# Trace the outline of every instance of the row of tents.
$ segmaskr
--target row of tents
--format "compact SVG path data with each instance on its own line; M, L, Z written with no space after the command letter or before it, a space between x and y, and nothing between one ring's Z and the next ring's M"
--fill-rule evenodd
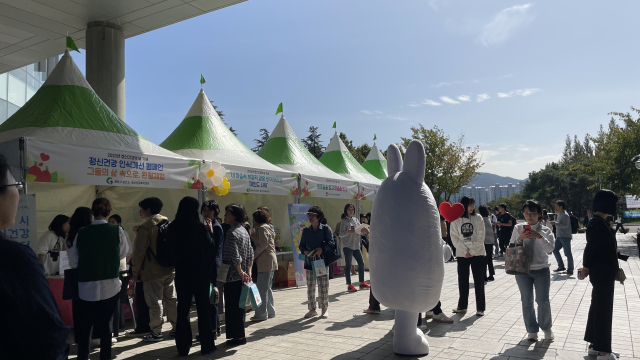
M357 202L362 212L369 212L378 187L387 175L386 160L375 144L365 162L360 166L337 135L333 136L323 156L318 160L303 146L283 115L268 140L257 154L244 145L224 124L202 89L181 123L159 146L147 140L115 115L98 97L75 64L67 50L47 80L35 95L0 127L0 152L6 156L15 178L27 181L29 193L36 193L38 236L45 232L50 221L58 213L71 215L77 206L89 206L96 195L111 199L115 213L121 214L126 231L139 222L138 202L147 196L157 196L165 202L164 214L172 218L182 197L187 196L215 198L222 207L230 203L242 203L250 213L259 206L268 206L285 245L290 244L287 203L311 203L323 207L331 225L337 223L347 202ZM226 170L225 182L218 191L203 191L200 179L222 169ZM205 163L213 163L205 173L201 174Z

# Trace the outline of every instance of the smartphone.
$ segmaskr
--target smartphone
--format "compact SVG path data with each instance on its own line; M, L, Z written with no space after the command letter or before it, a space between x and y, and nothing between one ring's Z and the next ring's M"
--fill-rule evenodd
M355 231L355 226L352 225L350 229L351 231Z
M531 230L531 226L529 225L524 225L523 228L523 232L526 231L527 231Z
M580 269L578 269L578 273L577 274L578 280L583 280L582 277L582 270Z

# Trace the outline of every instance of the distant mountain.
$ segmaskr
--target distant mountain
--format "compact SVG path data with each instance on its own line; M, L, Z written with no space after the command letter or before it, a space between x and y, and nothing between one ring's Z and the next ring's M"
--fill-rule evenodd
M471 181L468 185L474 185L478 187L488 187L494 185L498 183L502 185L506 185L510 183L514 184L523 182L525 181L509 177L505 177L489 173L480 172L478 176Z

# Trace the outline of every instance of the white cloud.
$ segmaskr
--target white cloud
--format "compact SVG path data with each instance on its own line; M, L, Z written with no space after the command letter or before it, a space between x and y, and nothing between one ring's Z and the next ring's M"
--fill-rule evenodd
M431 85L431 87L438 88L440 88L444 86L450 86L456 84L461 84L464 82L460 81L453 81L451 82L439 82L441 83Z
M510 93L499 93L496 95L500 98L508 98L513 96L513 92L508 92Z
M441 104L435 101L428 99L425 100L421 102L423 105L436 106L440 106Z
M381 114L384 112L378 111L372 111L377 114Z
M407 106L412 107L420 107L423 105L418 103L413 102L408 104L407 105Z
M466 95L462 95L457 97L459 101L464 101L466 102L471 100L470 97L471 96Z
M362 110L359 112L369 115L373 115L373 112L371 111L366 110Z
M513 73L509 73L509 74L504 75L497 78L498 79L511 78L513 77Z
M482 94L479 94L476 101L478 102L482 102L489 99L491 97L487 94L486 93Z
M460 102L450 98L446 96L442 96L441 98L440 96L440 100L446 103L453 104L459 104Z
M405 121L409 119L405 117L395 116L387 115L388 119L401 121Z
M526 97L536 93L540 91L540 89L536 88L528 88L526 89L520 89L508 92L509 93L499 93L496 95L500 98L509 98L514 96L515 95Z
M533 4L529 3L530 4L518 5L507 8L495 15L492 21L485 25L478 39L483 45L488 46L499 45L505 42L511 37L521 28L529 23L533 20L533 15L530 14L530 10Z

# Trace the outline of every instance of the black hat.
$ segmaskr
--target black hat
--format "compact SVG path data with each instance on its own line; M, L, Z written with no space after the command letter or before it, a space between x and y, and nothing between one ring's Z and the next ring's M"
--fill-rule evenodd
M614 216L616 215L616 206L618 198L613 191L604 189L598 191L595 195L593 203L593 212L600 212Z

